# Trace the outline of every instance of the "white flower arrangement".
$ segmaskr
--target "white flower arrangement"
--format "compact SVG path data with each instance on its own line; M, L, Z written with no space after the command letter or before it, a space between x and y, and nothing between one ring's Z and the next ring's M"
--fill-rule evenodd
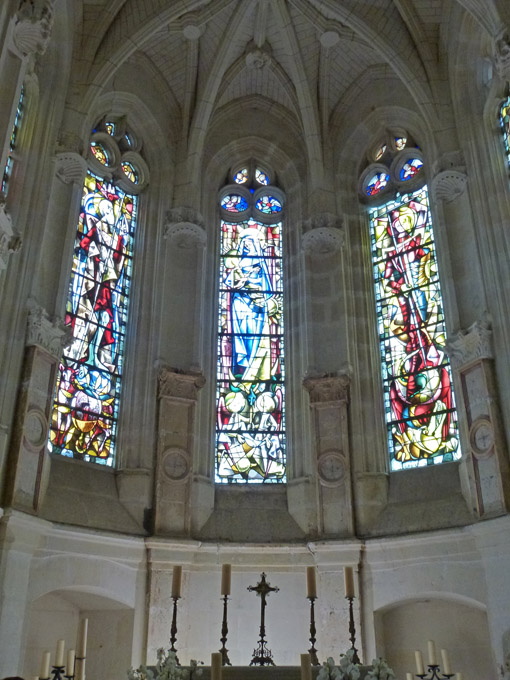
M161 648L157 652L157 661L155 671L142 664L138 669L130 668L127 672L128 680L191 680L202 675L202 669L197 667L201 662L191 659L189 668L182 667L178 664L175 652Z
M317 676L317 680L359 680L360 674L361 664L356 664L353 659L354 655L354 649L349 649L346 653L341 655L339 666L336 666L333 658L329 657L323 664ZM388 665L384 659L381 658L372 660L372 667L365 677L371 680L396 680L393 670Z

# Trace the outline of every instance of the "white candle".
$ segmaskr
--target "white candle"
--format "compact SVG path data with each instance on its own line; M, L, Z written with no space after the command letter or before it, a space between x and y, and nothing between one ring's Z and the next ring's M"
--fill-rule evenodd
M41 665L39 674L40 678L45 679L49 678L50 666L50 651L45 651L42 656Z
M415 658L417 670L417 674L419 675L423 675L424 673L423 657L422 656L421 651L415 651Z
M435 642L429 639L428 644L428 649L429 665L434 666L432 665L437 665Z
M87 618L80 620L77 639L77 658L85 658L86 656L87 639L88 625L88 619Z
M305 653L300 655L301 663L301 680L312 680L312 673L311 658L309 653Z
M406 674L406 680L413 680L413 676L412 673L408 672Z
M308 566L307 569L307 598L316 598L317 596L316 574L316 570L315 566Z
M57 641L55 660L55 667L64 667L64 655L65 641L62 639Z
M221 680L222 676L222 655L219 651L211 654L211 680Z
M39 676L32 676L32 680L39 680Z
M172 589L171 594L172 598L180 598L181 594L182 566L174 566L173 570L172 585Z
M459 671L456 675L456 680L463 680L463 674L460 672Z
M231 564L223 564L222 567L221 590L221 595L226 596L230 595L231 587Z
M447 651L446 649L441 649L441 653L443 668L442 670L443 674L451 674L451 668Z
M75 652L75 650L68 650L67 656L66 673L67 676L73 676L74 674Z
M76 659L76 669L75 680L85 680L85 667L86 661L83 657L83 659Z
M345 595L346 598L355 598L354 579L354 574L353 567L344 567L344 573Z

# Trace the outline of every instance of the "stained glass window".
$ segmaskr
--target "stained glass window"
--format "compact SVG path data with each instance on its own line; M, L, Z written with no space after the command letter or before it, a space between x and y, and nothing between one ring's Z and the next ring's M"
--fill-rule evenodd
M456 460L461 456L450 366L445 350L446 334L427 187L397 198L370 211L371 236L379 337L382 365L385 411L392 471Z
M255 178L258 183L264 185L268 185L270 180L269 181L269 176L263 171L261 169L257 168L255 172Z
M282 206L279 200L273 196L268 195L264 195L257 200L256 204L256 208L261 212L267 214L276 213L281 212Z
M510 95L503 103L500 110L500 123L502 128L504 141L508 164L510 165Z
M133 244L136 225L137 198L127 194L114 185L88 172L85 181L74 249L74 256L66 309L66 324L72 332L72 342L64 352L59 368L51 426L49 447L54 453L113 466L123 362L123 348L126 331L132 264Z
M248 207L247 199L240 195L236 194L232 194L224 197L221 202L221 207L230 212L244 212Z
M384 144L379 147L378 148L374 156L374 158L376 161L380 160L386 151L388 145Z
M90 145L92 153L99 162L103 165L108 166L110 163L110 158L107 150L105 146L99 142L92 141Z
M384 189L388 183L389 179L389 174L385 172L378 172L372 176L368 182L366 188L366 194L369 196L374 196Z
M394 138L395 148L399 151L400 151L404 149L406 145L407 141L407 137L396 137Z
M400 171L400 181L407 181L411 179L419 172L423 165L423 161L418 158L410 158L402 167Z
M217 387L216 468L216 481L220 483L251 482L283 482L286 475L284 399L282 243L282 222L266 225L251 218L241 223L221 221L221 256L219 282L219 319Z
M248 180L248 168L244 168L236 172L234 177L234 181L239 184L243 184L247 182Z
M129 180L135 184L139 183L138 182L138 174L133 164L127 161L125 161L120 164L124 173Z
M109 135L113 136L115 135L116 127L115 123L111 122L105 122L105 126L106 130Z
M9 144L9 150L2 178L0 190L3 195L7 196L9 180L12 173L13 159L22 118L24 106L24 90L22 88L17 108Z

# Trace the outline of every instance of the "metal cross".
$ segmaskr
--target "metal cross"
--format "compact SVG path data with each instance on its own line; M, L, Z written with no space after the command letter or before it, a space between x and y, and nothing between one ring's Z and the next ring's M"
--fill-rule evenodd
M258 643L258 647L254 650L252 659L249 665L275 665L272 659L272 654L270 650L266 648L265 633L265 616L266 598L270 593L279 591L279 587L272 587L266 581L266 575L262 571L261 580L256 586L248 586L248 591L256 593L261 599L261 613L260 636Z

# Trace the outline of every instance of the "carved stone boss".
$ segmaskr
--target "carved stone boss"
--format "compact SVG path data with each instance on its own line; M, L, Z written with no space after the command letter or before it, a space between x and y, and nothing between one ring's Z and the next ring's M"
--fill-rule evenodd
M194 423L195 406L200 388L205 384L205 378L198 372L185 372L163 366L159 373L159 403L157 453L157 467L155 501L155 535L188 535L190 525L190 491L192 464L193 427Z

